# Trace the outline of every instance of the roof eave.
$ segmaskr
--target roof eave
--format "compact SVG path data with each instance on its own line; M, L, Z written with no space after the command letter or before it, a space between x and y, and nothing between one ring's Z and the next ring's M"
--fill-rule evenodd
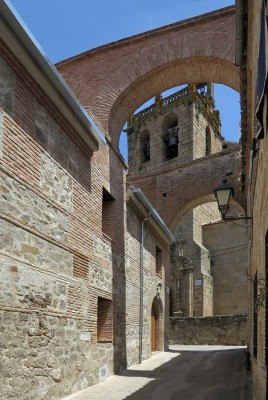
M134 203L141 213L143 218L148 218L148 222L158 233L165 242L169 245L173 244L176 240L176 239L170 230L161 218L140 188L133 188L128 190L128 199Z
M105 144L105 139L96 125L75 96L54 65L49 59L8 0L4 0L0 2L0 34L1 38L16 56L21 63L29 72L48 97L68 121L89 147L92 152L97 151L100 145Z

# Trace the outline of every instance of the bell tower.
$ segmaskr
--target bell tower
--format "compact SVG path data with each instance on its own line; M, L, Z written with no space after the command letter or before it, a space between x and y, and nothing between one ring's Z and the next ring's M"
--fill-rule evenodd
M200 83L189 85L166 97L156 96L153 104L132 116L128 122L127 130L128 142L129 173L133 176L154 175L175 167L180 167L195 160L209 156L222 150L223 140L219 112L215 109L214 94L214 84L206 83ZM216 203L205 203L189 211L178 223L172 233L178 239L173 249L171 269L171 282L173 310L180 316L198 316L213 315L213 277L211 276L209 252L202 243L202 225L218 219L219 215ZM143 189L150 199L150 193ZM180 187L172 190L177 190L179 195ZM173 183L166 182L167 187Z
M219 115L219 111L215 110L214 95L214 84L201 83L203 84L191 84L165 98L160 95L156 96L154 104L133 115L128 122L127 130L128 140L128 148L129 172L138 175L159 171L163 168L166 168L187 162L221 151L223 139L220 132L221 125Z

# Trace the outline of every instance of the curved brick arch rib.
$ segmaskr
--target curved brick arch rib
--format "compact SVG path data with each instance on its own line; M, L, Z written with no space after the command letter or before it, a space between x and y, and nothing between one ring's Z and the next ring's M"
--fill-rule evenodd
M228 61L217 59L196 57L170 63L159 68L138 79L119 96L111 110L108 123L108 129L112 136L115 144L118 146L120 135L124 124L132 113L142 104L156 95L170 88L178 86L187 83L205 82L220 83L230 87L239 92L239 68Z
M200 197L194 199L188 203L181 209L179 210L177 215L175 216L171 222L169 227L172 232L173 232L180 221L188 212L192 210L196 207L209 202L216 202L216 200L213 194L211 194ZM232 208L236 210L238 214L239 213L244 214L245 212L244 208L239 204L236 200L232 199Z
M186 20L110 44L79 55L58 64L59 70L83 105L87 107L89 111L110 135L114 145L118 144L119 137L123 124L136 107L154 95L168 88L184 83L190 83L196 80L223 83L238 90L239 86L239 68L235 66L235 50L236 34L235 7L227 7L227 8Z
M224 151L207 157L183 164L168 170L149 175L131 178L131 183L138 187L140 187L172 231L180 218L189 211L195 207L206 202L215 201L213 190L222 180L228 173L228 182L233 185L235 192L234 203L238 209L243 213L246 209L246 199L240 190L240 182L241 160L239 146L233 149Z

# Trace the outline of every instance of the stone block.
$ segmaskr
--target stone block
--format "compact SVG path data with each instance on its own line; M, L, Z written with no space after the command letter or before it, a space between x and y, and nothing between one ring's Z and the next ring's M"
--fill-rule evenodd
M98 237L95 237L93 241L93 247L95 255L100 256L110 261L112 260L112 257L111 244L104 240Z
M67 210L72 211L73 207L73 191L72 180L65 171L61 168L54 162L52 158L48 157L45 153L41 153L41 176L40 185L44 193L53 200L64 208L69 209Z
M56 272L69 275L72 274L73 258L72 254L63 249L44 240L4 220L0 220L0 236L1 240L0 247L2 252L21 260L23 262L29 262L41 268L47 269Z

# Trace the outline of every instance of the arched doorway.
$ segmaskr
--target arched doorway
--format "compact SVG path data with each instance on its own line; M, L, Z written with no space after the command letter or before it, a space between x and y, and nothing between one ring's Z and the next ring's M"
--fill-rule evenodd
M151 351L159 351L163 349L163 323L162 319L163 315L163 306L162 301L160 297L160 292L162 286L160 282L157 286L157 294L154 298L152 303L151 314Z
M159 328L158 330L159 320L154 302L152 305L151 314L151 351L153 352L158 350L158 343L159 339L158 336Z

